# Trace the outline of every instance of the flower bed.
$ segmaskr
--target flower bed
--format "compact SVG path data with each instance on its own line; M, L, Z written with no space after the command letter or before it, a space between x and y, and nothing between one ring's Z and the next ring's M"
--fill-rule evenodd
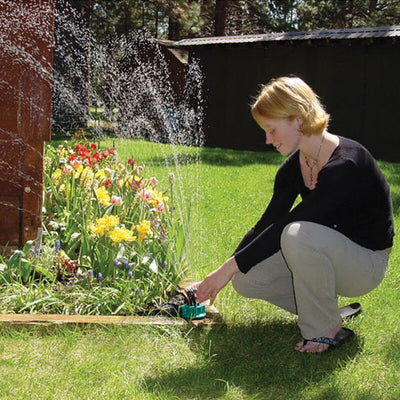
M183 254L187 224L169 201L173 194L174 176L170 176L170 186L167 191L160 191L156 177L145 177L143 168L132 158L126 163L120 162L115 148L101 149L83 138L69 144L61 145L56 148L48 145L46 149L44 179L43 237L26 243L23 249L15 251L9 258L0 260L0 313L14 312L84 314L115 314L126 315L146 312L155 304L165 301L174 293L183 276L184 270Z

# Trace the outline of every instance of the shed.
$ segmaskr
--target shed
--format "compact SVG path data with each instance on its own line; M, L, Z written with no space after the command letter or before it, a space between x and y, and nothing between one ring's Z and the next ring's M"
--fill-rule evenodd
M39 1L23 0L16 2L12 0L1 0L0 5L0 171L0 245L19 246L29 239L35 238L41 223L44 141L50 139L52 61L54 8L54 0L43 0Z
M258 93L261 85L266 83L272 78L290 74L300 76L316 91L332 118L329 128L331 132L357 140L366 146L376 158L400 162L400 139L397 117L400 106L400 25L392 26L260 34L256 35L228 36L188 39L174 42L173 47L188 50L191 57L198 58L204 74L205 112L205 146L250 150L269 150L264 141L264 136L252 118L249 106Z

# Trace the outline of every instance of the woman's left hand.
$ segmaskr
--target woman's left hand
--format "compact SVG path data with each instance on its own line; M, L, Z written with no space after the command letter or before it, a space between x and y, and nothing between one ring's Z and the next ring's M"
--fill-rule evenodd
M208 275L206 277L203 281L194 285L194 287L197 287L196 298L199 303L203 302L209 299L210 301L210 305L214 303L215 298L222 288L224 288L226 285L239 270L239 269L235 260L233 256L217 269Z

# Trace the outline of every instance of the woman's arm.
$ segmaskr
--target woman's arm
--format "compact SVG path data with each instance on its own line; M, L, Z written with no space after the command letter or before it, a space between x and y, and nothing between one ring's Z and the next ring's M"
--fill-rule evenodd
M337 166L328 168L321 171L318 181L317 187L306 196L301 203L294 208L287 214L262 232L252 241L235 253L235 259L240 271L244 273L248 272L254 265L272 255L280 249L280 237L285 226L292 222L299 221L307 221L325 224L335 213L337 209L345 204L349 204L355 201L361 196L368 195L362 192L362 188L360 176L357 168L352 161L340 162Z
M192 287L197 287L196 297L198 302L203 302L209 299L212 305L215 299L215 298L222 288L224 288L227 284L239 270L234 257L230 257L224 264L222 264L219 268L207 275L205 279L201 282L196 283Z

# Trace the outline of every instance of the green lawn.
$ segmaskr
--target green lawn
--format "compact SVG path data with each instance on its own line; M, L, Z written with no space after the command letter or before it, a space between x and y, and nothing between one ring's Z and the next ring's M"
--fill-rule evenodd
M341 303L360 300L365 312L354 320L345 324L356 332L355 340L332 352L321 354L300 354L292 349L300 338L295 317L264 302L238 297L229 284L217 298L216 305L226 322L226 327L210 330L172 327L32 326L12 327L0 326L0 399L190 399L252 399L315 400L346 399L353 400L400 399L400 271L399 250L397 242L391 255L390 268L384 281L377 289L360 299L340 299ZM270 199L274 175L283 158L274 153L260 153L215 149L172 148L138 141L115 140L115 145L122 158L134 157L146 166L146 174L153 174L165 184L170 171L174 172L177 180L177 194L192 202L191 232L188 253L190 280L199 279L222 263L231 253L243 235L256 221ZM390 183L393 197L396 228L400 226L400 164L379 162ZM174 159L179 160L180 168L174 168ZM164 158L171 167L165 169ZM195 163L200 156L201 164Z

